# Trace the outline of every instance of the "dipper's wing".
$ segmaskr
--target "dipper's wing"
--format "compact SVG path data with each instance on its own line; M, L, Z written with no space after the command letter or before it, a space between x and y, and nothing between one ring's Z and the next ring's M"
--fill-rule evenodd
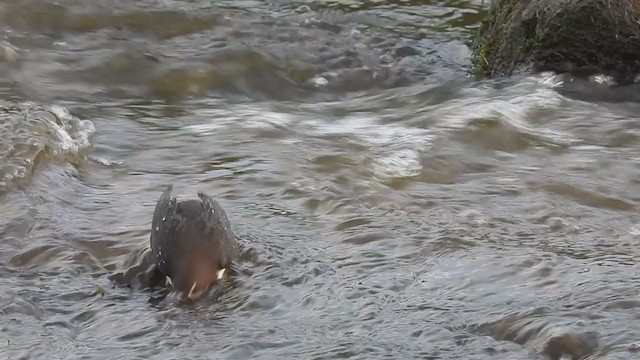
M206 213L204 216L207 222L208 230L213 230L212 227L216 229L225 229L223 228L229 229L230 225L228 219L224 210L216 201L206 194L202 192L198 192L198 196L203 204L204 209Z
M176 198L172 197L173 185L169 185L162 194L157 202L152 220L152 224L150 240L150 244L156 265L165 275L170 276L170 270L171 264L162 260L167 258L165 251L172 251L170 241L171 241L174 223L173 219L176 209Z
M235 248L235 238L225 210L219 205L219 203L203 192L198 192L198 196L202 202L205 212L204 217L206 220L207 228L207 232L213 235L213 239L219 242L220 247L225 252L222 254L223 266L228 266L234 254Z

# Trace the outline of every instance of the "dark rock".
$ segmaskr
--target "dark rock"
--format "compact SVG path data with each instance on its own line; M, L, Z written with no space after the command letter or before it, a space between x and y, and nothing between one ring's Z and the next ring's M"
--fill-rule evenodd
M544 346L543 353L553 360L559 360L568 357L573 360L584 359L595 354L598 348L599 344L598 334L594 332L587 332L585 333L565 333L550 337L546 342Z
M488 16L482 24L474 41L473 69L475 74L483 76L496 77L508 76L519 73L543 71L554 71L560 73L569 73L579 76L586 76L599 73L612 76L619 82L631 82L640 69L640 0L493 0Z

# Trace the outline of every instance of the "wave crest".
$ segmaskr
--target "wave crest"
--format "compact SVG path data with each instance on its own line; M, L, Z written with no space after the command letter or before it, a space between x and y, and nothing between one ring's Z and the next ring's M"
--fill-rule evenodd
M82 120L70 114L69 110L59 105L42 105L31 102L15 103L0 101L0 192L4 192L6 188L12 184L27 180L38 165L51 159L60 159L73 163L83 151L91 146L91 139L95 132L95 125L90 120Z

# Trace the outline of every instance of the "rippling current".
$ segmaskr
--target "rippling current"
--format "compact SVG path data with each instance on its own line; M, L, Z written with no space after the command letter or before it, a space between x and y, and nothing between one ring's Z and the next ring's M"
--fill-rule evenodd
M548 74L484 81L469 76L469 42L489 7L482 1L355 1L0 0L0 358L17 359L634 359L640 357L640 216L640 99L637 86L618 87L605 78L578 79ZM151 218L156 200L169 182L183 199L201 189L218 199L226 209L242 248L238 272L217 294L193 306L153 301L154 292L115 285L108 276L131 267L148 244Z

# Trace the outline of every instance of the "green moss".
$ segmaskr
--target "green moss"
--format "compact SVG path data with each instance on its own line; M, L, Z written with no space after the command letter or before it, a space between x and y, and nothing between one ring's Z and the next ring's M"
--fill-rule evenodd
M534 47L537 42L538 41L534 38L531 38L527 39L524 46L525 46L525 50L530 50Z
M502 0L493 3L489 12L488 17L480 26L476 35L476 40L477 44L475 54L472 63L473 73L478 76L489 76L492 71L492 65L499 50L498 45L504 42L503 38L506 34L507 28L512 22L514 17L517 13L517 0Z
M480 48L477 53L473 68L473 73L478 76L484 76L489 75L489 63L490 49L489 42L485 42Z
M483 35L487 30L489 26L487 20L483 20L485 21L482 21L476 32L476 38L477 38Z
M489 62L491 47L491 37L489 37L491 31L489 20L483 20L476 33L475 40L476 44L474 54L472 58L472 73L477 76L487 76L489 73Z
M527 38L520 46L517 53L516 57L518 60L522 60L526 58L531 50L536 46L537 40L534 38Z
M640 36L640 28L637 24L640 17L640 8L633 7L627 2L618 2L610 0L564 0L553 2L546 0L494 0L488 12L477 30L473 42L471 73L478 76L509 76L516 72L527 72L545 68L555 69L559 71L570 71L575 67L584 67L595 68L621 76L633 72L640 72L640 66L637 60L640 53L640 46L637 41Z
M97 285L96 293L101 296L99 297L104 297L105 293L105 291L102 287L98 286Z

